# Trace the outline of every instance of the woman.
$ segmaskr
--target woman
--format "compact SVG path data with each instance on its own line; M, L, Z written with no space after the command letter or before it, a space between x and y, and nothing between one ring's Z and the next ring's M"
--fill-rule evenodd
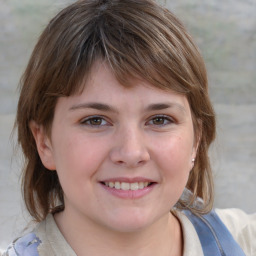
M5 255L193 255L253 255L255 251L255 216L249 216L237 210L212 211L213 197L213 186L208 149L215 137L215 116L208 94L207 76L204 62L192 39L178 19L170 12L150 0L105 0L82 0L70 5L53 18L42 34L34 50L22 80L16 123L18 131L18 138L26 159L23 175L23 187L25 203L30 214L40 224L28 234L15 241L8 249Z

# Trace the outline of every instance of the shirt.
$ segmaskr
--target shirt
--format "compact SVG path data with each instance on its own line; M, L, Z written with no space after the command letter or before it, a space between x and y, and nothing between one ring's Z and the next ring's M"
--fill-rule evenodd
M33 231L33 232L21 238L18 245L15 250L13 246L8 247L8 253L2 255L14 256L18 255L27 256L50 256L54 255L69 256L76 256L74 251L66 241L56 224L52 214L49 214L46 219L39 224ZM256 256L256 214L249 215L238 209L229 209L223 210L217 209L216 212L243 250L247 256ZM183 256L203 256L203 252L198 235L193 225L187 217L186 215L179 211L175 211L174 213L179 220L181 224L183 235ZM26 246L30 249L24 250Z

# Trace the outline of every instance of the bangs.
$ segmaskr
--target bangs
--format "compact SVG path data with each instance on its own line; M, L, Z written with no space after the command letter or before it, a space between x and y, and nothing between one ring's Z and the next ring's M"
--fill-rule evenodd
M102 61L109 66L119 83L125 86L133 86L132 79L142 79L156 87L166 90L172 90L184 94L188 93L196 83L198 88L200 72L197 49L193 44L182 25L170 12L157 6L141 4L141 1L129 1L128 5L125 1L119 1L115 6L115 1L107 2L96 5L95 3L94 13L86 13L86 7L80 9L70 6L68 12L64 9L48 26L45 43L48 49L52 43L52 51L47 62L52 64L45 75L48 85L47 95L67 96L81 92L93 65L97 61ZM70 9L75 14L70 16ZM154 8L160 9L157 13Z

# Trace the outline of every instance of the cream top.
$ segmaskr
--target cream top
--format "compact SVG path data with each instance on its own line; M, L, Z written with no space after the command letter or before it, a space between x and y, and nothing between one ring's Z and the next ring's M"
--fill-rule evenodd
M217 208L216 212L227 227L235 239L239 244L244 251L247 256L256 256L256 214L249 215L240 210L236 209L217 210ZM71 248L59 230L54 220L53 216L49 213L45 221L41 222L35 230L36 235L43 242L38 246L39 255L42 256L56 255L69 256L76 256L75 252ZM187 217L183 213L176 211L176 215L180 221L182 228L183 232L184 244L184 256L203 256L203 252L201 246L199 238L193 225Z

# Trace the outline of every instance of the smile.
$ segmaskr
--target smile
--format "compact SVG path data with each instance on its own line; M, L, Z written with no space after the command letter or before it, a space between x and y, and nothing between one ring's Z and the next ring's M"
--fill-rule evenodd
M125 191L130 190L134 191L139 190L141 190L151 185L153 183L149 182L135 182L131 183L125 182L114 181L116 182L109 181L111 182L103 182L103 183L105 186L119 190L123 190Z

